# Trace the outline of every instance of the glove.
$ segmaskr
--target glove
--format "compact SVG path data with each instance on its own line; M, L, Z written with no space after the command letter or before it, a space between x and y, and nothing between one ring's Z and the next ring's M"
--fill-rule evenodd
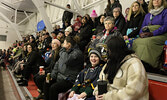
M153 33L151 32L145 32L138 35L142 38L151 37L153 36Z

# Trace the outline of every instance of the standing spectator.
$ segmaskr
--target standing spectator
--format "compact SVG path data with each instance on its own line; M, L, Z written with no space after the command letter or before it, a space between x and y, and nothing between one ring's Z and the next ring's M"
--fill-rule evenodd
M126 24L125 19L122 13L120 8L118 7L117 7L113 9L113 16L115 19L115 27L117 27L117 28L121 33L122 35L126 33L124 31L124 27Z
M144 19L145 13L140 3L136 1L134 2L133 2L130 8L129 14L128 15L127 22L125 28L125 32L124 39L126 40L130 38L136 38L139 33L142 23Z
M167 39L167 4L166 0L150 0L149 5L149 13L146 15L142 25L142 27L140 31L140 38L134 41L133 45L133 49L139 57L142 60L152 66L152 67L148 68L148 70L153 67L153 68L155 68L160 69L162 65L162 60L160 60L161 55L163 51L163 49L165 42Z
M66 27L65 26L65 21L66 23L66 24L71 25L71 20L73 17L73 13L72 13L68 11L64 11L62 19L63 25L64 30ZM66 8L71 9L70 4L67 4Z
M108 3L106 9L105 7L105 12L106 16L113 16L113 9L117 7L120 7L122 12L122 6L119 2L119 0L108 0Z
M133 51L129 50L123 38L122 37L114 36L110 38L111 39L107 42L108 52L108 58L106 66L105 64L99 76L99 80L107 81L107 93L106 93L99 95L98 94L98 88L96 87L94 91L94 95L96 96L96 100L149 100L148 83L147 75L145 71L144 67L139 58L135 55Z
M136 0L142 5L144 12L145 10L146 15L148 12L148 4L144 1L146 0Z

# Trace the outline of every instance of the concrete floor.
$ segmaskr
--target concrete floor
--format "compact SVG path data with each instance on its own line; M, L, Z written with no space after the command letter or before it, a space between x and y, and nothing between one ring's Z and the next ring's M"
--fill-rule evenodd
M12 82L10 77L9 76L9 72L8 74L7 70L2 70L0 67L0 100L19 100L18 94Z

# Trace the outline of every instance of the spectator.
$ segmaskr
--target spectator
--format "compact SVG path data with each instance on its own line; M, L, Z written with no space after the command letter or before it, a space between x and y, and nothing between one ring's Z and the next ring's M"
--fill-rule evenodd
M105 64L99 76L99 80L107 81L107 93L101 94L103 95L98 95L98 88L96 87L94 91L94 95L96 96L96 100L127 100L125 99L132 100L149 100L148 83L147 75L146 73L143 65L136 55L135 55L133 51L129 50L126 45L123 38L116 36L112 36L107 43L108 51L108 61L106 65Z
M130 8L129 15L128 13L127 23L125 27L125 31L124 40L126 40L130 38L136 38L139 34L140 29L143 21L144 19L145 13L140 3L136 1L134 2L133 2Z
M162 54L165 41L166 39L167 41L167 19L167 4L166 0L150 0L149 7L148 5L149 11L150 12L146 15L142 25L142 27L140 31L140 38L135 41L134 40L133 49L139 57L142 60L146 63L147 63L152 66L152 67L148 68L148 70L152 68L153 67L154 68L160 69L162 65L161 66L162 61L160 59L161 56L160 55Z
M74 28L74 33L78 33L79 28L80 30L81 24L81 18L82 20L81 16L78 15L76 19L74 20L75 22L72 26L73 30Z
M27 47L28 54L27 54L28 56L26 62L23 62L25 63L20 65L21 67L22 72L23 70L23 75L24 79L23 77L20 81L17 82L19 82L19 86L28 86L28 81L31 73L32 74L34 75L38 73L39 66L42 65L44 66L45 64L45 62L41 55L37 52L36 53L35 49L32 44L28 44Z
M98 21L98 16L95 10L93 10L90 16L93 22L93 26L91 27L96 28L97 27ZM89 23L89 20L88 21Z
M43 90L44 82L46 79L46 77L47 73L51 73L51 71L52 71L55 64L59 58L59 51L61 44L59 40L55 39L53 39L52 42L51 47L52 45L51 57L51 61L49 65L49 67L45 68L44 69L42 72L40 72L34 76L34 81L38 88L38 90L39 88L41 92L40 92L39 96L35 98L37 100L44 99L44 95Z
M119 2L119 0L108 0L108 3L106 9L105 7L105 12L106 16L113 16L113 9L117 7L120 7L122 12L122 6Z
M144 12L145 10L146 15L148 12L148 4L144 1L146 0L136 0L142 5Z
M71 25L71 20L73 17L73 13L72 13L68 11L64 11L62 19L63 25L64 30L67 26L64 25L66 24ZM70 4L67 4L66 8L71 9L71 8Z
M46 52L46 50L51 48L51 43L52 39L49 34L48 31L45 35L44 43L45 47L44 49Z
M95 35L102 32L105 28L104 26L104 22L105 16L104 15L100 15L99 18L98 24L95 31L94 30L94 35Z
M82 19L82 25L80 29L80 32L76 35L79 36L80 40L79 47L81 50L82 51L86 50L85 49L85 47L88 43L89 42L92 35L92 28L88 23L87 17L84 16Z
M64 31L62 30L60 31L59 32L57 36L57 38L62 44L64 42L65 34L64 36Z
M93 28L94 24L92 20L92 19L89 14L85 14L85 18L86 16L88 20L88 24ZM95 18L95 20L96 20L96 19Z
M125 19L122 13L120 8L118 7L117 7L113 9L113 16L115 19L115 27L117 27L117 29L121 32L122 36L125 32L124 31L124 27L126 24Z
M71 31L73 31L71 26L68 26L65 30L65 34L66 38L68 36L73 36L73 32Z
M128 8L130 7L126 8L125 13L125 20L127 23L127 18L129 11L130 8Z
M73 83L75 80L77 75L83 67L83 55L81 51L79 49L73 37L67 36L65 39L65 40L59 54L60 56L59 60L58 60L54 66L54 68L51 73L51 78L52 80L48 83L50 84L45 83L44 86L44 90L45 100L58 100L58 94L62 92L66 92L68 90L72 87Z
M93 98L92 96L94 88L95 86L96 88L97 81L99 77L99 75L103 65L102 63L102 59L100 49L94 49L89 52L89 60L91 64L87 65L87 67L80 72L73 86L69 95L69 98L72 98L68 100L75 100L75 95L73 94L78 94L78 99L82 98L80 99L86 98L86 100L89 98Z
M58 32L54 31L51 33L52 39L56 39L56 35L57 33Z

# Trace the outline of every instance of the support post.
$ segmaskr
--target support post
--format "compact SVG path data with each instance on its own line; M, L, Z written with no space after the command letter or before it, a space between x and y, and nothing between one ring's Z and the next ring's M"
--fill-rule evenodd
M10 23L13 28L16 32L19 39L20 40L22 41L22 38L20 32L18 30L17 24L16 23L12 23L4 14L0 12L0 17L1 15L4 19L5 20L9 23Z
M50 21L48 16L44 7L44 1L42 0L32 0L33 4L34 3L38 10L41 15L42 19L43 19L47 29L50 34L51 34L51 33L53 30L52 25Z
M14 21L16 24L17 20L17 8L15 11L15 17Z

